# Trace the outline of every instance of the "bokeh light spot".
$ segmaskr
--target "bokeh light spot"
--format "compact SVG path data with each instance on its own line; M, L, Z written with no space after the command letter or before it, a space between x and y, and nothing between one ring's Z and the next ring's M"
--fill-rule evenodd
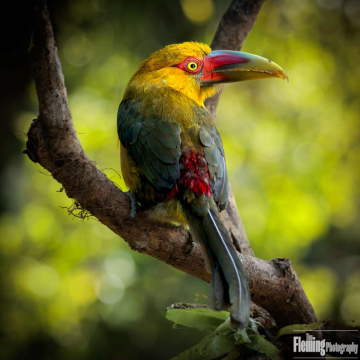
M214 6L212 0L181 0L181 5L184 13L187 18L191 21L195 23L201 23L207 21L211 16L214 10Z
M316 268L302 268L298 269L299 277L306 293L319 319L325 318L327 313L329 313L331 305L335 295L335 290L338 286L337 281L337 277L335 273L328 268L324 267L320 267Z
M136 274L136 270L134 261L130 254L125 252L120 252L112 254L105 259L105 268L109 276L112 276L121 279L121 285L128 286L132 284L135 279Z
M125 292L125 288L123 283L119 276L112 274L105 274L99 278L96 285L96 294L99 300L107 304L113 304L119 301L123 298Z
M60 283L60 279L58 273L54 269L49 266L42 264L34 262L32 266L27 270L26 277L26 282L28 289L32 291L36 296L43 298L49 298L54 296L57 292L59 288Z
M88 271L79 271L71 276L69 283L69 291L71 298L76 305L86 305L91 303L96 300L95 287L95 278L92 272Z
M81 67L86 65L90 62L92 58L94 53L94 49L91 41L87 38L85 34L79 34L71 36L65 44L63 49L65 58L70 64L77 67Z

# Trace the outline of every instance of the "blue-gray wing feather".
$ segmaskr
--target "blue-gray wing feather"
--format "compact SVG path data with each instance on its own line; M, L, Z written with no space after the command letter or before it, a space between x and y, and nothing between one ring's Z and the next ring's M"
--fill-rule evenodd
M133 100L125 100L119 106L117 123L118 125L118 133L121 143L126 149L148 181L160 191L169 191L178 180L180 175L179 162L181 154L181 149L180 128L178 124L166 122L139 114L137 110L137 103Z

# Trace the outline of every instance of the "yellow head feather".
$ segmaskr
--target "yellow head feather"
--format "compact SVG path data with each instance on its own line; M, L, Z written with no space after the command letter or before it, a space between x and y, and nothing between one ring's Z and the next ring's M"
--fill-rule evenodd
M189 57L193 57L201 59L205 57L211 52L211 48L206 44L195 42L185 42L180 44L169 45L151 54L149 58L143 61L138 71L130 81L128 89L135 90L134 87L143 92L152 91L161 88L170 88L181 93L194 101L199 105L204 106L204 100L208 97L212 96L215 92L215 86L200 87L199 75L190 74L176 67L179 64Z
M151 54L151 56L142 63L139 70L152 71L157 70L166 67L171 67L175 65L179 64L188 57L192 56L198 58L202 58L206 56L211 52L211 48L207 45L202 43L196 42L186 42L179 44L175 44L169 45Z

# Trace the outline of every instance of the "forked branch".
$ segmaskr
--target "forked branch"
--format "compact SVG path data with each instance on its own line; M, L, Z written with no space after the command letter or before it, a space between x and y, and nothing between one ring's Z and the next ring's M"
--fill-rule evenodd
M210 276L206 273L200 248L191 249L189 232L183 228L156 223L147 216L146 212L139 212L134 219L129 219L130 211L130 202L128 196L103 174L87 156L78 139L72 120L61 66L48 12L42 0L35 9L34 22L33 47L31 51L31 60L39 103L39 116L31 125L29 132L26 152L32 161L40 163L64 188L68 196L74 199L100 221L125 240L133 250L152 256L180 270L209 282ZM271 314L279 326L297 323L310 323L316 321L316 316L289 261L285 259L275 259L271 261L264 261L251 256L252 252L241 223L234 200L232 200L226 220L226 224L234 240L236 248L242 251L239 255L249 275L252 300ZM226 47L239 49L255 20L264 0L234 0L221 22L213 43L214 48ZM209 109L214 114L216 105Z

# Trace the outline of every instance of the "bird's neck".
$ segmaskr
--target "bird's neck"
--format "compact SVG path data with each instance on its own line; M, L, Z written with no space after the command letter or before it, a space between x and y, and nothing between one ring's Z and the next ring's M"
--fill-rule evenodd
M203 107L203 103L194 100L182 91L177 90L167 86L158 86L146 81L135 81L131 80L125 92L123 100L131 100L134 104L134 109L139 113L145 115L150 118L160 118L165 122L176 122L184 129L190 129L194 124L202 119L207 119L206 121L212 121L205 107Z

